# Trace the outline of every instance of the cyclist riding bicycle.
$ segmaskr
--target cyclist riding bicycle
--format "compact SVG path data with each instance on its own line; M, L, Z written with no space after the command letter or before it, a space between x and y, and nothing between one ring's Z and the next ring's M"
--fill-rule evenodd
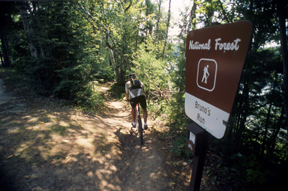
M144 129L146 129L148 128L147 123L147 107L145 94L144 90L144 86L142 82L138 80L136 74L134 73L129 75L129 80L126 82L125 87L126 96L126 100L131 102L130 103L132 108L131 114L132 116L132 125L134 129L136 126L135 122L136 118L136 110L135 108L137 103L141 103L140 104L143 110L144 125Z

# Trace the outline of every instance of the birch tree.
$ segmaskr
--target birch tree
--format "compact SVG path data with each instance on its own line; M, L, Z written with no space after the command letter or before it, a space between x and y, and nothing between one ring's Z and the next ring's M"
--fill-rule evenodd
M29 2L19 2L19 7L23 24L24 29L28 43L29 49L32 57L37 60L38 58L38 52L34 41L33 40L33 31L30 24L31 22L28 14L28 10L30 14L31 12L31 11L30 7Z
M168 39L168 35L170 23L171 13L171 0L169 0L168 16L166 27L167 27L166 31L166 35L165 40L163 51L162 61L163 61L165 57L165 53Z

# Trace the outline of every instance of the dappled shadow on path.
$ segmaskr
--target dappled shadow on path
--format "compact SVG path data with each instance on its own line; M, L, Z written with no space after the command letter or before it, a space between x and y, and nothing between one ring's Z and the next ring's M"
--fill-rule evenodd
M7 178L0 182L0 186L9 184L12 190L19 190L23 191L40 190L60 191L65 190L106 190L110 191L127 190L171 190L172 184L165 171L165 160L159 153L156 146L157 141L150 131L145 131L144 135L145 145L141 147L139 145L137 134L130 134L129 112L118 102L114 100L110 102L109 109L104 112L100 115L85 115L75 110L65 107L61 107L58 103L48 98L34 97L22 99L13 97L11 100L6 100L5 107L0 107L0 168ZM14 113L8 108L15 108Z
M150 131L144 131L144 145L140 145L139 137L135 132L131 134L130 132L126 133L121 133L122 129L118 129L115 133L118 137L121 143L121 147L123 151L122 160L123 162L118 165L118 169L122 169L117 172L119 178L122 183L121 188L123 190L160 190L170 190L173 186L173 182L168 177L168 175L165 169L166 167L166 160L160 153L157 147L157 140Z
M76 117L68 111L58 111L56 107L48 112L42 109L31 108L26 114L11 116L12 115L1 116L0 140L1 168L7 172L5 174L12 176L15 190L38 190L42 189L53 190L120 190L120 187L108 182L117 169L113 164L118 152L119 148L116 141L107 141L109 126L105 121L81 116Z

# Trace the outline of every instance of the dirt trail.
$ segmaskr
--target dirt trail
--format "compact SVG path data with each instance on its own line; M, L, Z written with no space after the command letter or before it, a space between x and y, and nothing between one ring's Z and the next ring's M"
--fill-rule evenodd
M93 190L122 191L147 190L151 191L172 190L174 185L172 179L167 172L168 167L165 156L159 146L159 141L151 131L145 131L144 136L145 145L140 148L137 132L130 134L130 110L126 103L113 100L105 102L108 108L100 114L96 115L84 114L74 109L61 106L61 102L33 95L26 97L6 92L2 81L0 80L0 172L0 189L28 191L35 190L55 191L72 190ZM104 94L109 89L104 86L101 90Z

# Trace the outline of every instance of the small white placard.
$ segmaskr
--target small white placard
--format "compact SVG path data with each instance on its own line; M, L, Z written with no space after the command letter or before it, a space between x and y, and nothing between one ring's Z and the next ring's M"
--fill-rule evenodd
M194 145L195 143L195 135L191 132L190 131L189 139Z

